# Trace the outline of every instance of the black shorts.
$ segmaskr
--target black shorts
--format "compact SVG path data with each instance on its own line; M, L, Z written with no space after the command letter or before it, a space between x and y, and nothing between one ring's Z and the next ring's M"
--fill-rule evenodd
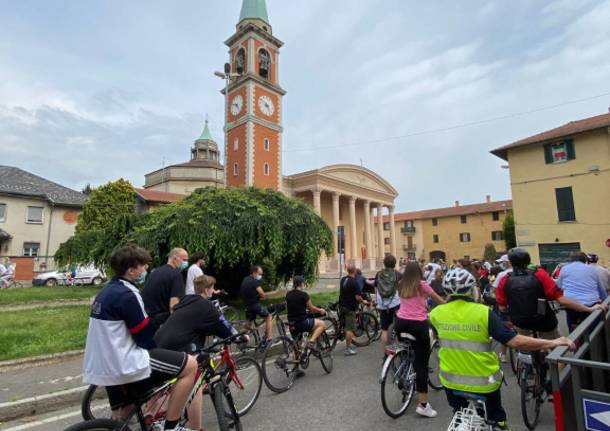
M112 410L127 406L142 398L147 392L180 375L186 366L188 357L187 353L164 349L157 348L149 350L150 360L151 375L146 379L122 385L105 387Z
M270 314L268 309L264 306L262 304L258 303L258 304L253 305L246 308L246 318L249 320L253 320L258 316L265 318Z
M394 321L395 315L399 308L398 306L392 308L386 309L379 309L380 323L381 329L387 331L389 327Z
M315 319L311 318L307 318L299 321L289 321L289 329L292 335L295 336L301 333L306 332L310 332L313 330L315 323Z

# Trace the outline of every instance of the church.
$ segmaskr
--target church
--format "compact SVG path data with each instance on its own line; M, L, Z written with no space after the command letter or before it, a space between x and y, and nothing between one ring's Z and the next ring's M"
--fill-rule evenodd
M153 191L187 195L201 187L250 187L269 188L283 193L288 196L301 199L323 218L333 232L336 247L334 256L321 256L320 273L337 272L341 263L352 262L364 270L374 270L381 266L387 244L392 254L396 255L396 236L394 218L394 201L398 194L391 184L370 169L350 164L336 164L309 171L287 175L283 175L282 164L283 127L282 120L283 98L286 94L280 83L280 50L283 44L274 34L267 14L266 0L244 0L235 33L226 40L229 51L227 85L222 92L225 99L225 115L223 163L221 163L219 148L206 123L202 135L192 144L190 161L162 168L146 175L144 188ZM388 219L389 238L384 238L384 224L375 221Z

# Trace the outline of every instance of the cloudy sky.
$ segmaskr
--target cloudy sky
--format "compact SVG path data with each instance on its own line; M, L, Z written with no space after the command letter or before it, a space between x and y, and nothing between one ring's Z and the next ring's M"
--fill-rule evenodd
M493 148L576 119L608 112L610 97L610 0L413 1L409 0L267 0L274 35L284 41L279 79L288 93L284 102L285 175L336 163L361 163L385 177L399 191L398 210L411 210L483 201L487 193L495 199L510 198L509 176L501 161L488 153ZM17 166L76 189L123 177L142 186L145 174L166 164L188 161L191 142L199 135L207 112L214 137L222 142L222 82L212 74L228 59L224 41L235 31L241 0L119 1L85 1L0 0L0 164Z

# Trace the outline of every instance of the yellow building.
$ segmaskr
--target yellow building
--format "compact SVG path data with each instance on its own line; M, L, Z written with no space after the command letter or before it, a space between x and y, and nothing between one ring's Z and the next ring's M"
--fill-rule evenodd
M610 113L567 123L562 126L493 150L493 154L507 161L509 165L518 245L527 249L535 262L539 262L550 270L558 263L567 260L570 252L576 250L599 254L602 265L609 265L610 251L607 242L610 238Z
M427 261L442 260L448 263L461 258L476 259L482 259L486 245L492 243L498 253L502 253L506 250L503 233L503 223L507 212L512 209L512 202L508 200L492 202L489 195L485 203L462 205L456 201L455 206L451 207L401 213L395 214L395 231L399 233L397 253L397 258L410 259L423 259ZM390 253L389 240L390 221L388 217L384 217L384 225L386 253Z

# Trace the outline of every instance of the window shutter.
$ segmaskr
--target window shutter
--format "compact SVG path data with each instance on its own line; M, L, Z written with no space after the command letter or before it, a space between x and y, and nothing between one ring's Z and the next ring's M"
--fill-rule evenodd
M564 187L555 189L556 193L557 206L558 214L558 219L560 222L565 221L575 221L575 212L573 198L572 187Z
M572 139L570 139L565 141L566 148L567 154L567 159L570 160L574 160L575 158L575 152L574 143Z
M553 163L553 159L552 148L550 144L546 144L545 146L544 144L544 151L545 163L547 164L551 164Z

